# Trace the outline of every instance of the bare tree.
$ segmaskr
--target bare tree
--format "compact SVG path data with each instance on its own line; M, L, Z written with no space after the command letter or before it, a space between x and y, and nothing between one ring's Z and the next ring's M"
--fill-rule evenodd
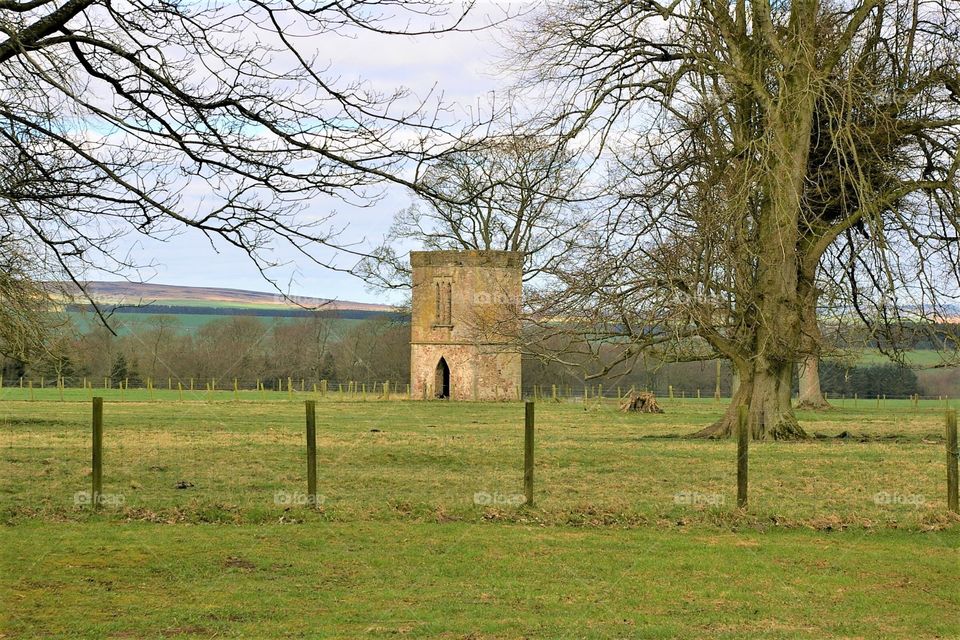
M238 2L170 2L155 0L5 0L0 5L0 154L19 168L4 176L0 201L0 234L26 238L49 267L81 286L86 267L125 273L144 264L134 256L116 253L116 238L129 232L164 239L187 227L200 231L215 245L225 243L248 253L262 272L275 265L269 249L283 242L315 262L317 247L338 247L337 237L323 214L299 215L308 200L320 193L360 203L378 195L375 185L385 179L417 188L415 164L431 158L458 137L457 123L429 96L419 100L402 90L384 94L363 82L345 83L307 45L370 30L382 34L428 35L462 28L464 13L450 12L439 0L399 1L242 0Z
M585 153L607 156L613 169L615 201L598 216L598 232L585 238L571 267L557 273L556 295L540 297L552 317L576 318L599 338L630 339L622 348L625 360L649 349L671 359L728 358L741 380L726 416L699 435L729 435L738 404L748 404L755 438L803 437L791 407L792 367L815 349L804 337L802 310L816 290L817 272L831 248L846 241L861 245L846 289L851 308L863 310L864 280L877 293L874 313L861 312L864 323L903 313L906 298L919 300L919 314L932 314L958 296L958 215L955 207L960 131L956 38L958 15L952 0L826 2L799 0L774 5L754 0L605 3L590 0L549 8L521 39L528 87L560 97L563 106L546 125L587 141ZM824 156L832 162L823 185L857 195L819 209L811 197L813 142L828 132ZM898 161L893 171L877 164L894 153ZM864 157L857 150L881 146Z
M38 282L25 254L20 249L19 243L0 237L0 355L22 363L42 352L50 321L49 314L50 297L48 291Z
M392 227L381 245L373 251L374 257L360 262L358 274L376 287L395 288L410 286L410 274L403 245L412 242L428 250L496 250L521 252L525 255L524 278L530 280L557 265L581 227L579 208L588 198L581 188L584 170L560 140L515 132L484 138L434 161L423 171L419 201L395 214Z

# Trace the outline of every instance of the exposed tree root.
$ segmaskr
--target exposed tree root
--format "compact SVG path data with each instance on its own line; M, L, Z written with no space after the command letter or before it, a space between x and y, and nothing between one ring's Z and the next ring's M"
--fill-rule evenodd
M774 424L767 423L762 429L762 414L760 414L761 422L751 415L751 422L752 440L802 440L810 437L791 413L781 413ZM720 439L731 437L735 434L737 419L736 405L732 405L721 419L699 431L685 437L692 438Z

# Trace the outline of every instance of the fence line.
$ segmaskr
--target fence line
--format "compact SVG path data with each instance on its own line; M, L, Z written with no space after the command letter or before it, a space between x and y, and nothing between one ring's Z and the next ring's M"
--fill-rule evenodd
M258 396L263 399L282 397L290 399L307 395L320 399L344 399L368 401L411 398L410 383L385 380L333 380L302 378L257 378L235 377L187 378L166 377L158 381L150 377L116 379L108 377L96 380L86 377L56 377L52 379L43 376L36 378L0 379L0 392L21 389L25 398L36 399L36 391L56 390L60 400L65 400L64 391L87 390L87 400L96 392L115 391L123 399L129 391L145 391L149 400L163 397L159 392L167 392L180 399L213 394L230 394L236 399L248 399ZM695 388L691 391L666 383L652 386L588 384L571 383L529 384L520 388L514 400L557 401L586 403L613 400L619 401L635 391L651 392L663 400L696 400L704 402L728 402L730 397L717 395L717 389ZM909 400L916 409L920 402L938 401L948 408L953 406L951 396L880 394L864 397L855 394L826 397L830 403L841 408L883 408L891 400Z
M97 510L106 496L103 492L103 457L104 399L98 395L91 399L92 411L91 454L91 505ZM960 487L960 481L957 427L957 412L949 409L945 412L946 480L946 506L949 511L960 514ZM736 462L737 510L748 509L748 459L751 425L747 405L739 405L736 431L737 453ZM526 400L524 413L523 462L523 475L524 505L534 508L535 440L535 402ZM319 507L320 499L317 489L316 401L307 399L304 403L307 479L307 504Z

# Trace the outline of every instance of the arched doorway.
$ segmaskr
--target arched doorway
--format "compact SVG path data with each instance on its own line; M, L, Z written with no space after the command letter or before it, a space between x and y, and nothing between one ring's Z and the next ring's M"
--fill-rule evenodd
M450 369L445 359L441 357L437 365L435 372L435 382L434 386L435 392L435 397L439 399L449 399L450 395Z

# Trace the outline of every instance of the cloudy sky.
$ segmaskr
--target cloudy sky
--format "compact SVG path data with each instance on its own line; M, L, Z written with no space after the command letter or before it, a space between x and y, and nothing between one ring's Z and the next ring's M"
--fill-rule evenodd
M489 102L491 95L502 91L509 80L497 70L496 58L503 53L500 42L506 37L501 27L478 32L416 37L378 35L366 32L349 37L329 36L316 46L321 59L327 60L342 85L360 77L382 92L405 86L419 96L442 90L445 100L466 110ZM156 267L141 272L143 279L155 283L194 286L208 286L270 291L270 287L244 253L226 246L214 247L199 233L185 232L165 241L139 237L125 239L126 247L136 253L141 260L152 260ZM350 275L319 267L288 249L280 249L273 258L287 264L270 275L290 294L370 302L386 301L383 293L370 291L363 282ZM362 246L374 245L385 233L395 212L412 204L412 194L399 188L386 188L383 197L371 207L359 208L328 198L318 198L309 204L308 214L320 216L334 212L337 226L346 226L341 238ZM491 4L479 4L472 14L472 24L476 25L502 14L502 8ZM339 267L350 267L355 260L345 255L336 261ZM332 255L317 256L329 261ZM98 274L88 274L89 279L96 279Z

